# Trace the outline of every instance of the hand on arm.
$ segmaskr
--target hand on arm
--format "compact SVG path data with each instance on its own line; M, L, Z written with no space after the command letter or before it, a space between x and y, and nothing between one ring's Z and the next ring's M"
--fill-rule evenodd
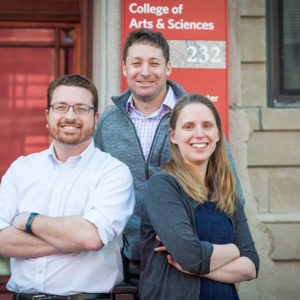
M227 245L214 245L214 250L211 258L210 273L200 276L221 282L232 283L255 279L257 275L259 263L259 259L256 251L254 245L243 209L241 207L239 203L236 216L235 214L236 239L238 247L233 244L227 244L229 248L223 247ZM172 257L168 257L168 262L181 271L187 273ZM168 251L162 246L154 250L158 251ZM222 260L226 258L227 256L228 262L222 265ZM230 255L237 255L237 257L230 260ZM233 245L233 252L230 254L230 247ZM235 253L236 249L240 252ZM219 263L220 267L216 268ZM226 256L222 258L223 254Z
M50 217L42 215L37 215L31 225L31 229L34 235L42 239L54 247L62 251L75 252L96 250L103 247L102 241L100 239L96 226L82 217L80 216L56 217ZM28 213L24 213L15 217L13 223L15 227L26 232L26 223L30 214Z
M217 269L236 258L238 258L240 254L239 255L239 250L236 245L232 244L219 245L213 244L213 251L210 262L210 270L213 271ZM184 273L193 274L187 271L183 271L180 265L173 259L171 255L169 255L168 259L171 264L175 266L175 265L179 267ZM158 252L161 251L169 252L165 246L161 246L156 248L153 250ZM156 239L161 242L159 236L156 236Z
M209 273L204 275L199 275L202 277L221 282L226 283L235 283L248 280L252 280L256 278L256 271L254 263L246 257L240 257L224 265L218 269ZM168 262L180 271L186 274L195 275L187 271L183 270L181 266L173 259L171 255L167 255Z
M239 251L237 247L233 244L219 245L215 245L214 243L214 249L211 257L210 268L210 269L215 268L208 274L214 274L215 277L216 272L220 269L222 269L222 271L217 273L221 275L222 274L226 272L230 272L230 268L222 268L235 261L239 258ZM174 259L169 253L167 257L169 263L175 267L180 271L184 273L193 275L194 274L190 272L183 269ZM165 246L161 246L156 248L153 250L158 252L161 251L169 252ZM160 241L159 237L157 235L156 239ZM202 276L204 277L211 278L206 275ZM218 279L210 278L216 280ZM222 280L217 280L220 281Z

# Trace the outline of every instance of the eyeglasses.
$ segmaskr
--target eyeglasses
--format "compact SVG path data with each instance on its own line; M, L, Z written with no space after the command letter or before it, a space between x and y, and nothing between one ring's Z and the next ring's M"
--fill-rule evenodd
M70 107L72 107L75 114L80 115L86 115L88 114L90 110L94 110L96 113L96 108L88 106L89 105L79 104L73 105L69 105L65 103L58 103L51 105L48 107L52 108L55 113L65 114L66 113L69 111Z

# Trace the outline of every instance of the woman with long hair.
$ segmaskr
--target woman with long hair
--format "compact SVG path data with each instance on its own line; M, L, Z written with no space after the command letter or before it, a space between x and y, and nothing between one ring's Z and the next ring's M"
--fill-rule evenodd
M140 296L141 300L163 300L234 299L239 299L236 288L235 283L256 278L258 273L259 260L243 209L237 196L234 177L226 153L222 127L220 117L213 103L204 96L196 94L189 94L179 100L171 113L169 135L171 154L171 158L160 171L151 177L146 185L144 201L142 208L141 241L141 263Z

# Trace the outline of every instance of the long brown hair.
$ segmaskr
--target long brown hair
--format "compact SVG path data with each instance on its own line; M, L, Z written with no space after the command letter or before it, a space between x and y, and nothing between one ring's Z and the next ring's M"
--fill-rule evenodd
M205 182L201 182L193 169L192 169L185 163L178 146L170 141L171 159L161 168L175 177L179 182L186 193L192 198L202 203L207 199L208 194L210 194L210 201L216 202L217 208L229 215L233 213L235 209L235 204L237 200L237 195L235 185L235 179L232 171L230 165L226 151L224 140L224 135L220 117L213 103L209 99L202 95L196 94L189 94L184 96L178 101L174 107L170 117L170 128L175 131L178 118L181 111L184 107L190 104L202 104L208 107L213 114L219 131L220 138L216 145L215 151L214 151L209 159L205 178Z

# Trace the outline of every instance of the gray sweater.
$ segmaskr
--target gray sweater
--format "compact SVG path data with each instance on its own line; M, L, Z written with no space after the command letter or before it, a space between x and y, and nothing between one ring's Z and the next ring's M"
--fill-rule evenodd
M213 247L211 243L202 241L198 238L194 214L194 210L199 204L185 193L181 186L175 178L166 172L159 172L150 178L145 188L144 199L142 207L141 246L141 262L140 295L141 300L164 300L168 299L177 300L198 300L200 292L200 275L209 273L210 269L210 259L213 251ZM257 272L259 268L259 258L254 245L243 208L238 201L237 207L234 213L230 218L234 233L234 242L238 247L240 251L240 256L248 257L255 264ZM156 238L157 234L160 238L162 243L175 260L183 269L196 275L188 275L179 271L167 262L166 252L156 252L152 250L157 247L162 245Z
M154 137L147 161L145 160L139 139L134 125L130 119L126 111L126 104L131 94L129 89L120 95L112 98L115 106L108 109L100 116L94 136L95 143L101 150L109 153L114 157L125 163L129 167L133 177L136 203L134 212L127 224L124 231L124 254L130 260L140 261L140 240L141 206L145 183L170 157L170 153L168 137L169 119L170 114L165 115L159 124ZM172 87L175 94L178 99L185 94L183 88L173 81L167 81L167 84ZM237 187L241 203L244 203L244 199L239 181L236 175ZM226 144L230 162L236 176L235 164L227 144Z

